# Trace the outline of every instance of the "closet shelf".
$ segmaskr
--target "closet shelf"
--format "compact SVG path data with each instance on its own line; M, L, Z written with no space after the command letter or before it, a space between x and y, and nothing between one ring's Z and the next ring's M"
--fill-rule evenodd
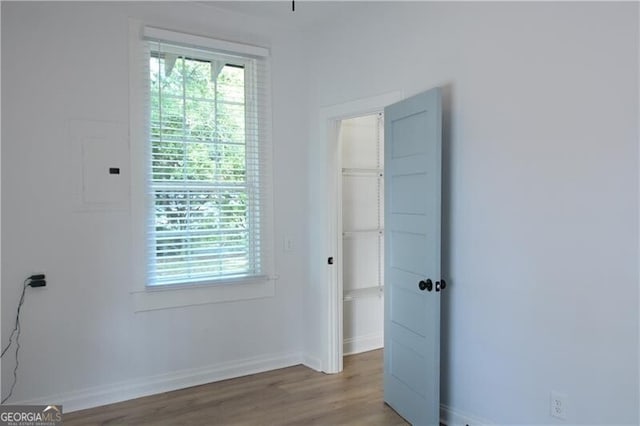
M381 228L377 228L375 229L356 230L348 231L343 231L342 235L345 238L359 236L364 236L383 235L385 229Z
M342 168L342 176L364 176L379 177L383 177L383 169L375 168Z
M373 287L368 287L346 291L344 292L343 299L345 301L352 301L356 299L371 297L376 297L374 296L382 297L383 293L383 286L371 286Z

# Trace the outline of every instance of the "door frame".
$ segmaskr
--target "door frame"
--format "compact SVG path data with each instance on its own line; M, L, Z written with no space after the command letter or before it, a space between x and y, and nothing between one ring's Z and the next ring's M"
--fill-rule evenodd
M330 257L334 256L334 265L328 265L326 298L323 302L324 306L321 312L326 312L325 335L327 339L323 339L322 358L323 371L330 374L342 372L343 366L343 294L342 269L342 238L338 234L342 221L338 201L341 196L341 161L339 135L339 126L341 121L361 116L383 113L385 107L403 99L403 93L399 90L372 97L365 98L323 108L320 112L321 124L320 129L326 134L320 135L322 140L327 141L327 161L326 168L327 196L326 201L327 235L326 246Z

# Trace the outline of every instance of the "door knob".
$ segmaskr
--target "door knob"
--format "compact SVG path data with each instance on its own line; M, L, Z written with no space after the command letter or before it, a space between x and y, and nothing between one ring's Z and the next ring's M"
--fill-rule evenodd
M427 291L432 291L433 285L433 283L431 279L427 279L425 282L425 280L421 280L418 285L419 289L424 292L425 288Z
M440 280L442 281L436 281L435 291L437 292L445 289L447 285L445 280L443 279Z

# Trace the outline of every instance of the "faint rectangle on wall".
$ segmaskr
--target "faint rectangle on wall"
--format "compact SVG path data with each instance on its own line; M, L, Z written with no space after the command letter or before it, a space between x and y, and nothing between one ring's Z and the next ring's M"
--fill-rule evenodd
M129 145L127 128L123 123L87 120L70 120L69 129L71 149L72 177L71 182L74 198L74 210L81 211L121 210L129 208L130 180L130 172Z

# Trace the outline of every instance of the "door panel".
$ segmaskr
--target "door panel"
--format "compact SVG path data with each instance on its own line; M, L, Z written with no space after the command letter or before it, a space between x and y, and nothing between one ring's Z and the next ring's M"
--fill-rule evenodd
M423 256L422 249L425 244L425 234L416 234L405 232L392 232L391 235L394 246L396 250L390 254L390 266L401 271L412 273L417 277L424 276L427 272L427 266L422 263ZM400 282L396 285L402 285Z
M392 130L393 139L398 142L392 148L392 159L396 159L417 154L423 153L427 148L424 144L420 136L426 133L428 120L427 111L421 111L415 114L406 116L396 122Z
M415 173L405 175L393 176L390 183L392 196L391 201L392 209L392 213L399 214L419 214L424 215L427 209L428 199L421 197L416 197L415 194L420 193L425 177L422 173ZM397 192L395 188L401 188Z
M393 353L391 367L391 373L395 378L401 382L407 387L424 398L428 392L427 387L427 383L419 378L427 374L426 367L423 356L416 351L395 341L392 349ZM417 366L420 371L416 372L412 366Z
M422 317L420 313L425 307L420 298L416 296L415 292L396 287L393 290L393 296L396 300L396 306L402 306L403 309L392 309L391 316L391 321L396 325L402 326L421 337L426 337L427 332L426 325L422 321Z
M440 293L435 291L435 282L440 280L441 139L441 101L439 89L434 89L385 108L385 216L385 339L384 400L407 420L415 425L439 425L439 413ZM420 291L418 282L431 278L433 285L433 291Z

